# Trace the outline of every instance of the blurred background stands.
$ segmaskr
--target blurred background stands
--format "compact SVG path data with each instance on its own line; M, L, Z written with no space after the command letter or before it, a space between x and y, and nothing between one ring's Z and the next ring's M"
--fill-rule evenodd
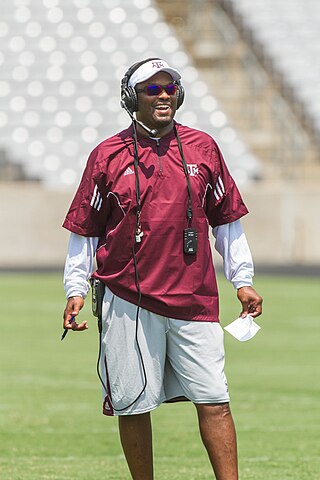
M97 143L130 124L129 116L119 106L120 81L129 65L149 56L162 56L181 71L187 94L184 105L177 114L177 121L211 133L218 142L251 212L243 221L256 264L275 268L292 267L296 270L320 266L318 207L320 200L320 168L317 126L319 107L319 66L317 61L319 46L319 7L316 1L274 0L124 0L14 0L3 2L0 21L0 222L3 234L0 238L0 268L63 268L68 233L60 227L89 153Z
M0 147L5 153L5 166L0 162L0 178L9 179L42 181L46 186L57 187L70 186L78 182L88 155L95 145L107 137L128 126L130 118L119 106L120 81L127 68L133 63L147 57L161 56L180 70L187 93L184 108L177 114L177 120L213 134L221 146L229 166L238 183L244 185L261 177L262 173L258 159L252 154L239 134L230 124L216 97L193 65L193 61L174 31L165 21L157 5L150 0L106 0L98 2L87 0L14 0L3 5L0 23L0 40L2 46L0 56L1 75L0 80L0 120L1 134ZM12 167L9 173L8 164Z
M320 4L313 0L302 2L295 0L197 0L176 1L158 0L168 21L173 27L191 55L197 68L217 97L224 111L250 150L263 164L263 180L273 184L297 180L305 185L318 183L320 178L319 136L316 129L319 123L320 65L315 59L320 43Z

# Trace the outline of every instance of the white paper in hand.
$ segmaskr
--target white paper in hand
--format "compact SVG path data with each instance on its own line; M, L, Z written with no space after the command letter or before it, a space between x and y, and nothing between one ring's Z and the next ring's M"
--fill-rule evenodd
M238 340L242 342L249 340L254 337L261 327L253 321L253 319L249 314L245 317L240 317L228 325L223 328Z

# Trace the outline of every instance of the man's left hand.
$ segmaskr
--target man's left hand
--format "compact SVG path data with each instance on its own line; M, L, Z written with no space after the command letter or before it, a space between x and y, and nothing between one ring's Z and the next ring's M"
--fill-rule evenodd
M240 315L242 317L249 315L255 318L262 314L262 304L263 300L261 296L255 291L255 289L250 286L245 286L240 288L239 288L237 292L237 296L242 305L242 311Z

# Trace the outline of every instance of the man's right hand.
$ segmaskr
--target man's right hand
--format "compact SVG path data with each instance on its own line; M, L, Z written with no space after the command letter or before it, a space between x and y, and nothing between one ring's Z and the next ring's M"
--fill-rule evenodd
M84 299L80 296L76 296L68 298L66 307L64 311L63 320L64 318L63 324L63 328L72 330L77 331L82 331L88 329L87 321L83 321L83 322L79 324L75 321L74 317L76 317L84 305Z

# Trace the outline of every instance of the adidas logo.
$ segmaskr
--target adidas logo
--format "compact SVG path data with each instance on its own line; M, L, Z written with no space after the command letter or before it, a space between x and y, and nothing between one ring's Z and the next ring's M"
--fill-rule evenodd
M134 172L129 166L124 173L124 176L134 174Z

